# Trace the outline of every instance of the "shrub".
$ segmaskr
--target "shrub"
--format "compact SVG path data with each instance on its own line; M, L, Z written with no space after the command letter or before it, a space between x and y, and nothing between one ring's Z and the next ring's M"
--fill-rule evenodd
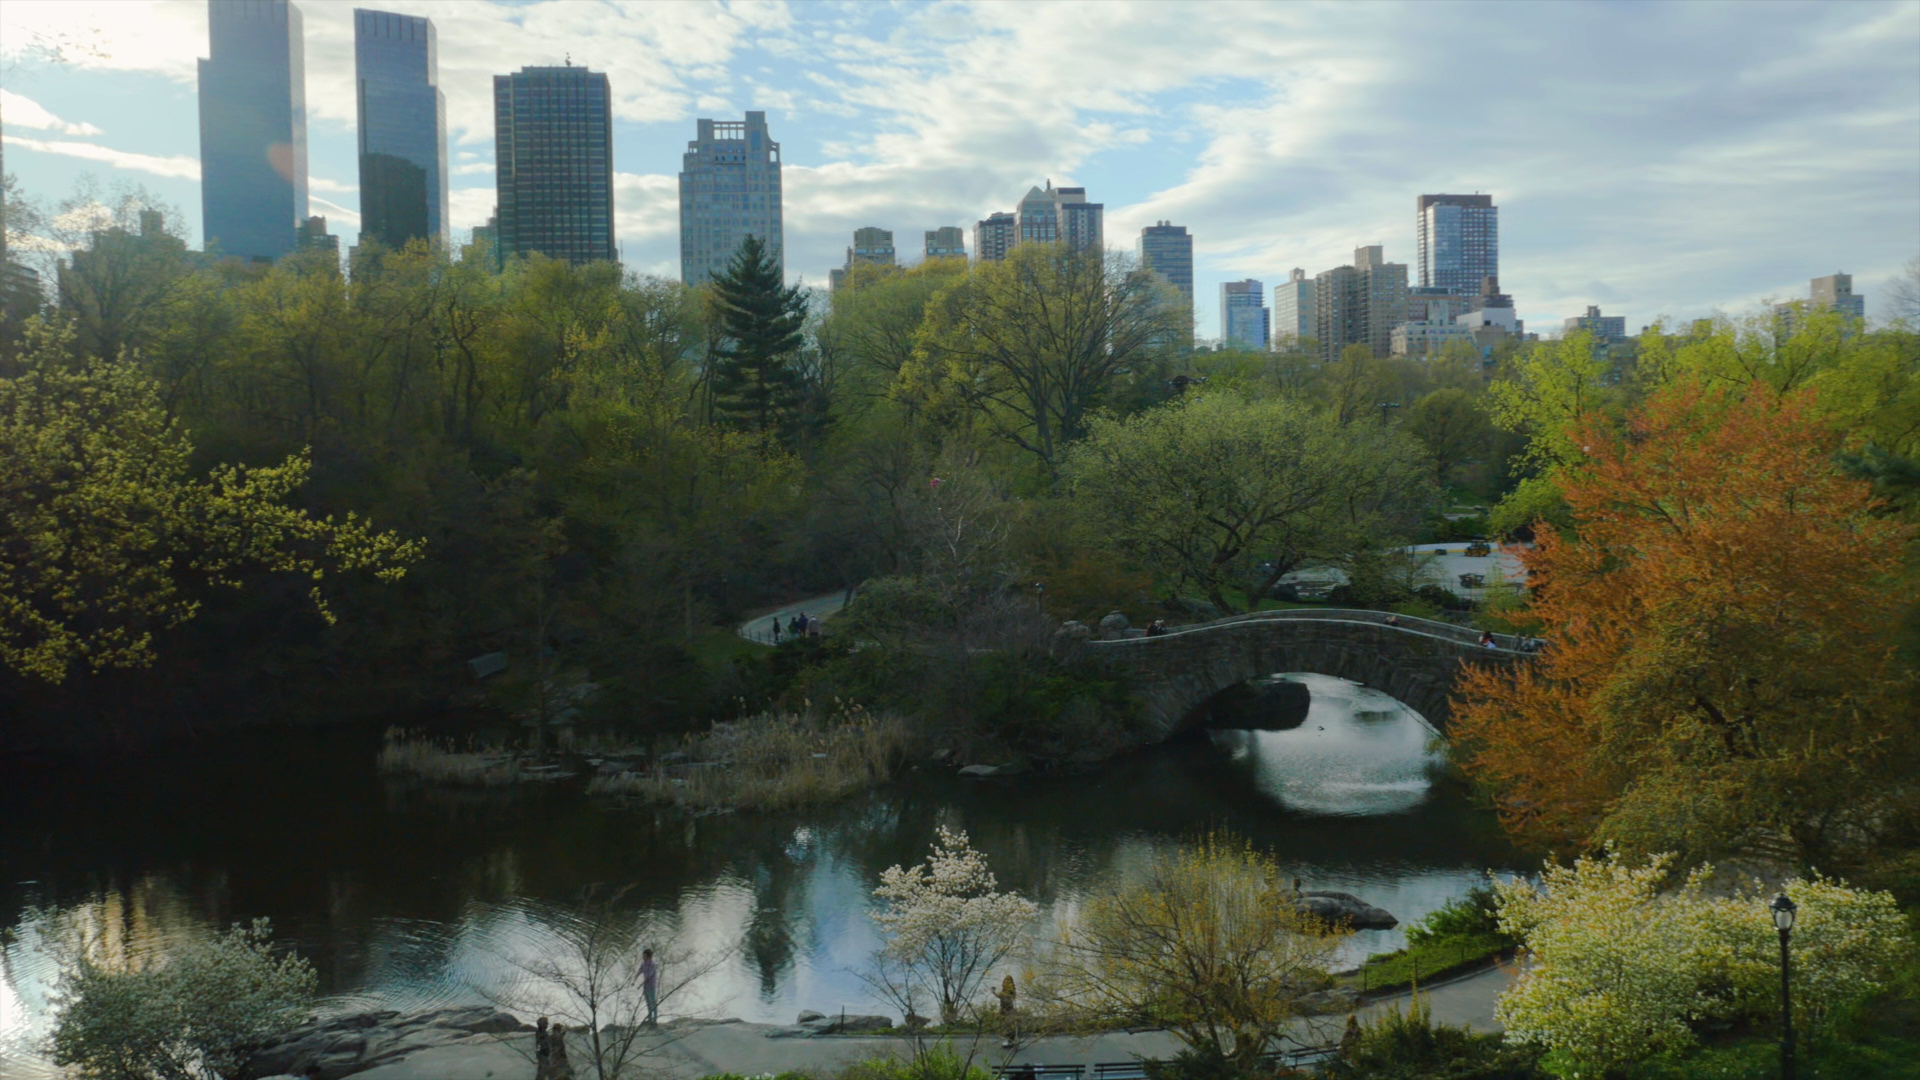
M888 1058L861 1062L849 1067L842 1075L842 1080L990 1080L987 1070L962 1059L950 1043L939 1043L929 1047L917 1056L907 1060Z
M237 926L210 941L184 948L158 967L137 971L110 971L82 955L62 976L58 1000L59 1011L51 1042L54 1064L74 1069L79 1076L104 1080L187 1080L192 1077L234 1075L251 1050L299 1026L317 993L317 979L310 963L295 955L275 955L266 919L246 927Z
M1359 1037L1344 1048L1341 1057L1322 1071L1327 1080L1533 1080L1544 1075L1539 1069L1539 1049L1505 1043L1500 1035L1474 1032L1467 1028L1431 1024L1431 1008L1417 997L1405 1014L1395 1007L1361 1029Z
M592 793L633 796L652 802L705 810L732 808L767 810L831 803L890 778L905 753L906 729L897 716L872 716L856 707L827 720L812 715L764 713L735 722L716 724L708 734L687 743L699 765L678 771L659 766L644 775L599 776L588 786Z
M1450 900L1440 908L1430 913L1418 923L1407 928L1406 936L1409 942L1416 945L1451 937L1465 937L1498 932L1498 895L1491 886L1475 886L1466 896Z

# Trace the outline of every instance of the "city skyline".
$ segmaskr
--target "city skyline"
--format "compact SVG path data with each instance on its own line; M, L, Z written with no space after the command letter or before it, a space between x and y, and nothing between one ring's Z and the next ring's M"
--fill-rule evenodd
M845 11L806 7L443 4L412 0L377 7L435 20L447 103L455 242L492 212L490 76L567 59L608 73L614 84L618 242L629 268L674 277L679 259L673 175L696 118L765 110L785 149L787 274L822 286L855 227L967 229L1039 180L1085 188L1105 204L1107 246L1121 249L1155 219L1185 223L1193 236L1198 324L1219 324L1212 300L1223 280L1283 280L1295 265L1317 274L1359 246L1384 245L1397 261L1418 257L1406 201L1422 192L1491 192L1503 210L1501 286L1533 324L1550 328L1596 304L1639 327L1661 313L1680 319L1803 295L1809 278L1844 270L1877 317L1879 289L1920 246L1919 4L1780 4L1763 26L1711 5L1641 4L1603 20L1575 20L1576 5L1501 7L1504 39L1571 35L1585 44L1550 64L1501 47L1483 72L1442 70L1443 44L1485 49L1457 3L1336 9L1283 5L1231 14L1200 5L1176 19L1149 5L1111 26L1072 18L1066 6L1044 6L1020 21L989 5ZM145 184L200 228L193 59L207 54L204 3L47 4L18 0L0 14L15 61L24 43L78 41L65 63L15 62L6 85L7 165L29 190L57 201L81 172ZM345 240L359 232L350 5L305 6L311 204ZM1450 98L1473 94L1487 115L1471 137L1440 123ZM1094 35L1079 56L1062 56L1052 46L1067 21ZM1703 64L1678 62L1679 43L1706 35L1720 43ZM1656 124L1644 102L1663 100Z

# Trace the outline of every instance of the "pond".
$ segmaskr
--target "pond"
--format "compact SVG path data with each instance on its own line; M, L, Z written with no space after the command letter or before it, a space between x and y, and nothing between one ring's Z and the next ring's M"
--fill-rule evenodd
M805 813L692 818L598 805L569 787L494 792L436 789L384 779L371 768L380 733L370 730L280 731L209 746L175 747L114 764L37 763L0 778L0 1076L52 1075L34 1049L45 1035L55 965L51 944L84 939L118 960L134 964L231 922L264 916L317 965L332 1007L420 1007L479 1002L513 978L507 957L539 944L587 885L632 886L628 900L654 912L671 946L735 950L683 1000L688 1011L789 1024L800 1009L882 1011L855 973L877 944L868 914L878 873L890 864L918 862L940 824L968 831L1002 883L1059 912L1158 850L1214 829L1236 830L1273 855L1305 888L1349 891L1411 923L1464 892L1491 870L1519 870L1529 864L1444 772L1444 749L1421 718L1390 698L1335 678L1296 675L1313 693L1305 721L1287 731L1215 731L1073 775L976 782L929 770L829 809ZM1346 965L1405 942L1400 930L1359 932L1342 949Z

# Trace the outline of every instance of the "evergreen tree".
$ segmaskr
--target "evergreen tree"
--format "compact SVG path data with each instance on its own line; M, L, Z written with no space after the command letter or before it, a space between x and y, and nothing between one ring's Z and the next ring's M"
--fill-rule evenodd
M724 338L711 377L712 404L718 419L730 426L791 441L806 394L800 362L807 299L800 288L785 286L778 263L759 237L749 236L733 256L725 275L713 280L719 328Z

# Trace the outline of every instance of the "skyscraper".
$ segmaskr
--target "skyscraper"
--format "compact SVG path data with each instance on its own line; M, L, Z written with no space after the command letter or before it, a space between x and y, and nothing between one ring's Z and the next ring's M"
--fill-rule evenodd
M496 124L496 177L498 200L498 244L502 257L537 253L573 263L616 260L613 184L610 84L605 75L569 65L560 67L527 67L514 74L494 77Z
M309 214L302 13L287 0L209 0L210 56L198 62L204 242L209 250L250 259L272 260L294 249L296 230Z
M437 33L430 19L361 9L354 10L360 192L363 241L374 238L389 248L399 248L415 238L429 238L442 247L448 243L449 184L444 97L437 80Z
M1074 250L1104 250L1103 224L1104 204L1087 202L1085 187L1053 188L1049 179L1044 188L1032 187L1018 206L1018 243L1064 243Z
M1798 331L1807 309L1824 309L1836 311L1851 321L1863 321L1865 317L1864 296L1853 293L1851 274L1837 273L1810 280L1810 300L1791 300L1773 305L1782 333L1790 335Z
M682 280L688 285L699 284L725 272L730 259L749 235L760 237L777 265L784 268L780 144L771 139L764 111L748 111L741 122L698 119L696 140L688 142L679 179Z
M1004 259L1009 251L1019 242L1018 220L1014 214L1003 212L995 212L976 223L974 234L974 259L981 261L999 261Z
M1143 228L1138 243L1138 255L1142 268L1158 274L1178 290L1190 309L1194 299L1192 239L1185 226L1174 226L1164 220L1154 225Z
M965 257L966 253L963 230L953 226L944 226L934 230L925 231L924 258L938 258Z
M1406 265L1386 262L1380 245L1356 248L1353 264L1317 274L1314 284L1315 332L1322 362L1335 362L1347 345L1365 344L1375 356L1388 356L1392 350L1392 328L1405 320L1408 286Z
M1307 277L1303 269L1294 268L1288 281L1275 287L1272 320L1272 345L1277 350L1298 347L1303 340L1316 337L1315 281Z
M1432 194L1417 197L1417 220L1419 285L1438 286L1461 295L1476 295L1485 277L1498 277L1498 211L1489 195L1464 195Z
M853 245L847 249L845 266L829 271L829 284L831 289L840 289L856 265L866 265L892 267L897 265L892 231L877 227L864 227L854 231Z
M1223 344L1249 350L1266 351L1270 335L1269 313L1264 303L1264 285L1254 278L1242 281L1226 282L1221 285L1221 333Z

